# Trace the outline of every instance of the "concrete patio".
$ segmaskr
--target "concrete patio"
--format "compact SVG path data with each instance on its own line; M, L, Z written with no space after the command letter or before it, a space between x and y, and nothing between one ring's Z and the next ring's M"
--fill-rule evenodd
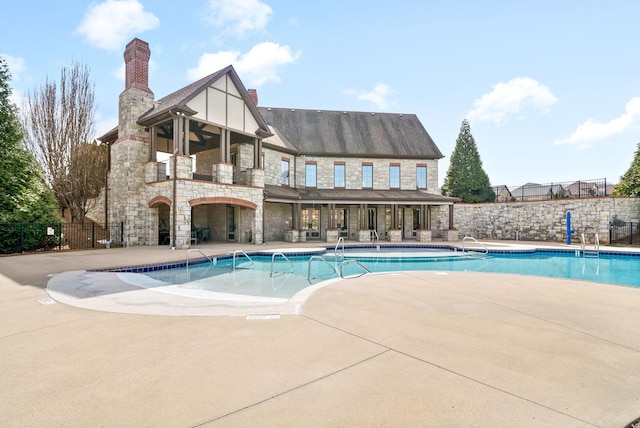
M315 291L304 303L300 314L275 317L145 315L79 308L54 301L44 288L53 275L68 271L182 260L186 251L153 246L0 257L0 426L7 427L200 427L292 426L435 427L623 427L640 416L640 289L567 280L511 275L456 272L411 272L368 275L355 279L335 281ZM207 254L225 254L239 245L207 246ZM270 246L247 246L247 251ZM516 242L495 245L524 245Z

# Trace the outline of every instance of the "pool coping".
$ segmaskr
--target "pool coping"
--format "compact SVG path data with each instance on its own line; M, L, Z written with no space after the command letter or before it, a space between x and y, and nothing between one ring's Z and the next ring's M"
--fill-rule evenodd
M168 269L186 267L187 260L178 261L174 261L101 268L88 269L89 272L129 272L142 273ZM583 250L575 247L565 248L555 248L531 246L524 248L515 248L503 249L487 248L487 254L506 255L518 256L518 255L538 253L543 254L559 254L576 255ZM356 245L350 244L344 246L344 249L376 249L380 247L398 249L445 249L456 252L464 248L460 245L439 245L427 244L423 245L417 244L410 245L396 244L374 244ZM336 248L332 246L309 248L303 250L293 247L251 251L244 253L251 256L279 253L283 252L286 256L297 257L316 255L321 251L325 252ZM629 249L621 250L601 249L599 252L600 256L611 256L640 257L640 250ZM216 261L222 261L232 259L234 254L227 253L225 254L212 254L207 257ZM188 263L192 265L204 264L210 261L205 257L192 258ZM467 248L468 251L477 252L478 247Z

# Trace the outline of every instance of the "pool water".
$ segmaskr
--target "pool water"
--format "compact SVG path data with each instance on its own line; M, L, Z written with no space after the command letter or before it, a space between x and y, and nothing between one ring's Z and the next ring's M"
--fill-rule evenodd
M358 260L343 265L344 277L364 274L368 270L372 272L411 271L455 271L521 274L573 279L640 287L640 257L632 256L601 254L599 258L578 256L569 252L546 252L476 255L470 256L462 252L425 250L406 252L363 252L345 252L344 260ZM188 268L176 268L144 273L154 279L157 286L178 284L180 288L204 290L219 293L287 299L308 286L328 279L339 277L340 265L343 260L342 256L335 257L332 249L320 257L314 256L310 263L308 256L275 257L272 262L271 254L251 255L252 262L245 259L237 261L235 270L230 259L217 260L213 263L196 264Z

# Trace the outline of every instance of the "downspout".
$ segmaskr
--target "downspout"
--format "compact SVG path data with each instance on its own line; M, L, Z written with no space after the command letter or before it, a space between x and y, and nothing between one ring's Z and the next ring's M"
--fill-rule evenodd
M111 144L107 144L108 149L107 152L107 167L105 173L105 228L109 228L109 222L108 224L109 215L108 211L109 207L109 189L108 184L110 172L111 162Z
M177 207L176 199L177 195L177 156L176 151L174 148L173 169L172 204L173 205L172 216L172 234L171 232L172 240L172 249L176 249L177 220L177 215L176 211Z
M174 147L173 154L173 174L172 203L173 207L172 218L172 249L176 249L177 225L177 167L178 153L180 153L181 135L182 127L180 121L181 112L176 112L171 114L174 117L173 122L174 127L173 138Z

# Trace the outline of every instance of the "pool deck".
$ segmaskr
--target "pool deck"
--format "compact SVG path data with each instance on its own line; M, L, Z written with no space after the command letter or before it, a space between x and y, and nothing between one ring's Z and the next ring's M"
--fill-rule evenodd
M457 272L412 272L366 275L356 279L334 281L310 294L296 315L278 315L262 309L251 316L175 316L181 313L154 315L116 312L111 305L124 305L136 289L86 295L97 307L89 309L58 302L44 289L48 282L63 272L184 260L186 251L153 246L0 257L0 427L212 427L281 426L410 427L623 427L640 416L640 289L552 278ZM208 254L223 254L236 249L251 251L273 248L319 246L315 244L213 245L199 247ZM549 243L489 242L490 248L541 248Z

